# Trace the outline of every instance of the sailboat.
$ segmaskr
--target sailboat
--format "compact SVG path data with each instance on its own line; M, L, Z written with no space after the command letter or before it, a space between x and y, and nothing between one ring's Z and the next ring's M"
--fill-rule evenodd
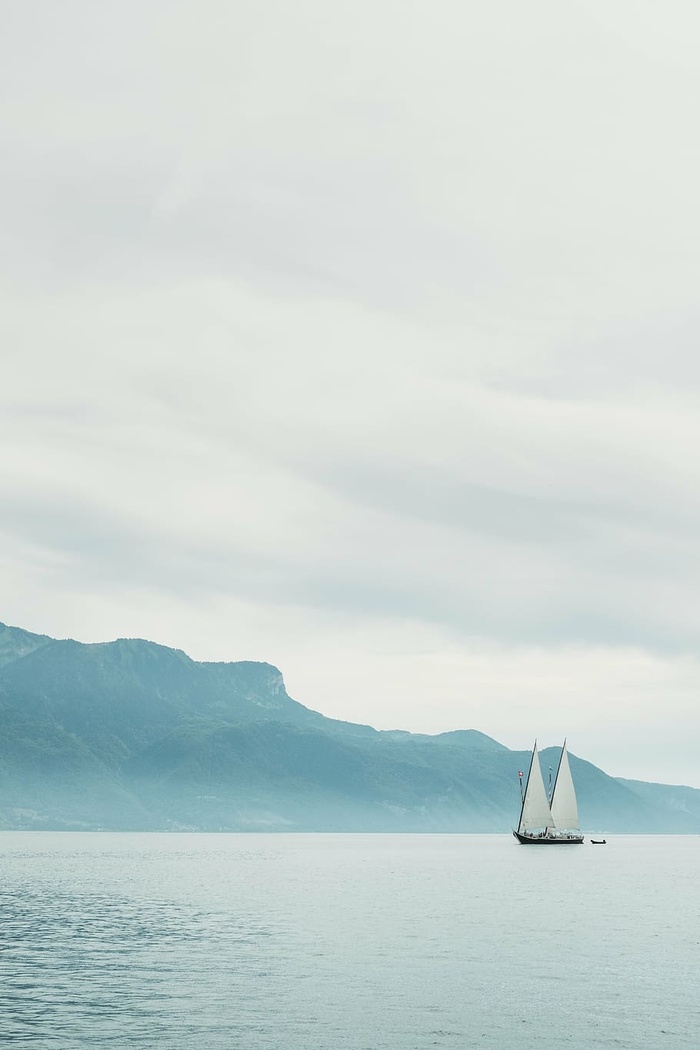
M520 844L579 844L585 841L579 827L578 806L569 764L565 740L562 747L551 797L547 795L542 776L536 741L534 745L524 793L522 795L522 803L518 828L512 832Z

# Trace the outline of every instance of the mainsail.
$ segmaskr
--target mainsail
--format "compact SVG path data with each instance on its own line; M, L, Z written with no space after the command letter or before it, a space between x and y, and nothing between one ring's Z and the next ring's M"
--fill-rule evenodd
M562 749L551 800L551 811L555 826L557 830L579 830L579 819L576 795L569 765L565 739Z
M518 828L520 833L536 829L554 828L555 824L547 797L542 776L537 750L537 744L535 740L527 781Z

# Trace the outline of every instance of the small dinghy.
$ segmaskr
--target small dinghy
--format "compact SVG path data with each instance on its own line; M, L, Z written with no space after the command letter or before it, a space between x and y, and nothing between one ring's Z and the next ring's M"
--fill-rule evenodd
M606 839L598 840L591 838L591 844L606 844Z

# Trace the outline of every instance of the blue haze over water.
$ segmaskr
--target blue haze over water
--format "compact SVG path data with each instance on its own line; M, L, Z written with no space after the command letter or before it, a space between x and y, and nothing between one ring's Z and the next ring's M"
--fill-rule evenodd
M700 837L615 837L605 847L527 848L507 836L106 834L5 832L0 835L0 1045L16 1048L126 1048L278 1050L416 1050L480 1047L502 1050L697 1047L700 1039L700 893Z

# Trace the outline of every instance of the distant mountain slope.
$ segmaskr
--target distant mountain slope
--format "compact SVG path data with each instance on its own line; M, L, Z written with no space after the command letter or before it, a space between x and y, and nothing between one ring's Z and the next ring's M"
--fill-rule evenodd
M117 740L131 748L142 746L184 721L219 720L235 722L277 719L310 723L323 722L323 717L288 698L280 671L265 663L197 663L183 652L138 639L120 639L110 643L89 644L52 640L0 668L0 703L3 694L21 705L24 716L53 721L102 751Z
M22 657L51 641L48 636L32 634L29 632L0 623L0 667Z
M517 817L520 802L516 772L530 760L527 752L513 752L481 732L466 729L434 736L376 729L326 718L288 697L280 671L266 663L200 663L178 650L135 638L96 644L60 641L2 625L0 629L0 827L56 827L347 830L460 831L508 831ZM583 827L596 831L700 831L700 792L619 781L572 755L571 764L578 789ZM554 762L557 752L544 752L543 763ZM672 790L689 792L681 805Z
M650 783L618 778L618 782L647 802L656 806L663 806L664 812L668 810L684 815L692 821L700 821L700 790L685 786Z

